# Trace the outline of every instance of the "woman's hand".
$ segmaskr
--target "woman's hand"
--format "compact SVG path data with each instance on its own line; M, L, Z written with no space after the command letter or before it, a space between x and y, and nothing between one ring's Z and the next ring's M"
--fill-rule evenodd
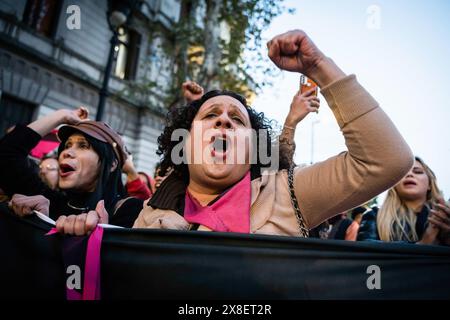
M307 76L316 82L321 88L328 84L345 76L345 74L335 65L333 61L324 55L307 35L302 30L293 30L275 37L267 43L269 58L281 69L293 72L299 72Z
M433 225L438 229L438 233L437 237L443 245L450 246L450 206L441 198L438 203L434 207L434 208L430 210L430 214L428 218L429 223Z
M35 131L43 137L61 124L65 124L74 125L80 122L88 119L88 110L84 107L80 107L74 110L62 109L58 110L29 124L28 127Z
M416 242L418 244L439 245L439 241L437 238L440 229L431 223L428 223L427 227L424 232L420 241Z
M133 162L133 158L131 154L129 154L122 168L122 172L127 175L127 181L130 182L135 180L139 178L138 172L136 170Z
M325 60L326 57L306 34L306 33L300 30L292 30L275 37L266 44L269 50L269 58L281 69L293 72L299 72L309 76L309 73Z
M284 169L290 168L294 163L293 159L296 147L294 139L296 126L302 120L311 112L318 112L318 108L320 107L320 100L313 94L316 92L316 88L312 88L302 94L300 89L295 95L290 106L290 110L285 120L283 128L279 138L280 147L279 168Z
M182 90L183 96L187 101L189 103L202 97L204 93L204 89L200 85L193 81L187 81L182 84Z
M63 123L71 125L75 125L82 121L83 121L88 119L89 112L87 108L81 106L74 110L70 110L64 109L59 110L61 113L63 118L62 119Z
M92 232L99 223L108 223L109 217L107 212L104 206L104 200L102 200L97 203L96 209L91 211L86 214L75 215L65 216L61 216L57 219L56 223L56 227L59 232L64 234L73 235L79 236L88 235Z
M10 201L9 206L14 212L18 216L22 217L33 214L33 210L38 211L48 216L49 212L50 201L42 195L31 196L27 196L19 194L14 194Z
M303 93L303 95L299 90L294 97L290 106L290 110L288 115L285 121L285 125L290 127L295 128L299 122L305 118L310 112L318 112L320 105L320 99L313 94L317 90L314 88Z

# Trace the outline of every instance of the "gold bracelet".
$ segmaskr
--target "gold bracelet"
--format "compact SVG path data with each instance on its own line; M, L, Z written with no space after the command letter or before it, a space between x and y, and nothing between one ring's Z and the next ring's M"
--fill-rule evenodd
M293 127L289 127L291 126L284 125L284 128L291 129L291 130L295 130L295 128Z

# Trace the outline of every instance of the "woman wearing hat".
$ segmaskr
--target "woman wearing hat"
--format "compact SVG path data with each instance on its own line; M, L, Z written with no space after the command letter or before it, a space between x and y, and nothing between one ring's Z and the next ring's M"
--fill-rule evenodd
M122 138L105 123L87 120L88 110L81 107L75 110L59 110L26 126L18 126L0 141L0 186L9 194L14 195L11 204L15 212L20 215L30 214L35 209L47 214L57 221L57 228L66 233L80 235L92 230L98 222L107 222L128 227L131 226L143 202L133 198L126 199L126 194L121 179L121 169L126 158ZM58 130L58 136L61 142L58 149L59 175L59 188L61 192L52 190L44 184L34 172L29 169L26 159L29 152L39 141L41 137L60 125L64 125Z
M355 76L346 76L330 58L326 57L303 31L296 30L277 36L268 43L269 56L278 67L284 70L302 73L317 83L333 112L344 136L348 150L327 160L307 167L288 170L273 170L268 174L262 174L261 169L268 164L261 156L261 140L270 143L270 124L264 116L248 106L245 98L229 91L211 91L184 107L169 112L167 127L158 139L159 152L162 156L162 175L169 167L174 170L144 207L134 225L137 228L149 228L216 231L297 236L308 236L308 230L340 212L353 208L392 186L412 167L413 159L411 151L393 124L371 96L357 81ZM185 146L180 149L180 141L172 141L180 132L180 127L187 131L186 137L181 141ZM247 134L254 143L239 144L239 139ZM266 131L267 137L249 134L260 130ZM243 153L244 162L236 161L235 154ZM257 161L250 160L257 154Z

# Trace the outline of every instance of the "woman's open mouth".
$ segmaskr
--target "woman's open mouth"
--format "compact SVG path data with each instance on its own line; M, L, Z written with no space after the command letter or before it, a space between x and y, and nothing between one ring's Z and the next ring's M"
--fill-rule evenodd
M415 181L411 180L407 180L403 182L403 185L404 187L417 186L417 183Z
M211 155L214 157L225 159L227 153L230 149L231 143L230 139L227 135L223 134L224 135L219 135L211 137L211 145L210 143L211 149Z
M60 177L62 178L66 177L70 175L76 171L75 168L68 164L60 164L59 173Z

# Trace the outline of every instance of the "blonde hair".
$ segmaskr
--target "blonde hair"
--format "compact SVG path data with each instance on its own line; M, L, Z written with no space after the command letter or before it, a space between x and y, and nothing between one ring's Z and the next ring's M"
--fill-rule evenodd
M377 228L380 239L384 241L396 241L400 240L413 241L418 241L419 239L415 227L417 219L417 215L412 209L407 207L398 194L394 186L388 192L387 196L377 215ZM438 198L442 198L442 194L437 186L436 177L432 170L427 166L421 158L415 156L415 160L419 162L423 167L426 174L429 180L429 189L426 196L426 201L424 205L430 208L432 202L437 202Z

